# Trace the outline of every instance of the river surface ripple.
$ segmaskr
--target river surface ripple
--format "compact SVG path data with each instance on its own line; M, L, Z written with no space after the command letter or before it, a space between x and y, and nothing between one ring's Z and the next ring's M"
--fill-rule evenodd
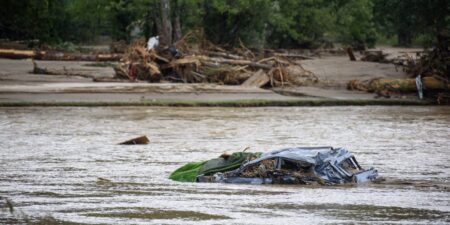
M121 107L0 108L0 223L6 224L39 221L75 222L93 224L198 224L333 224L341 223L374 224L445 224L450 222L450 107L375 107L209 108ZM324 146L347 147L354 154L362 166L377 168L382 178L378 183L341 187L323 187L180 183L167 179L170 172L187 162L215 158L225 151L239 151L247 147L252 151L264 151L293 146ZM144 134L152 141L149 145L121 146L115 143ZM14 206L12 213L8 208L7 200Z

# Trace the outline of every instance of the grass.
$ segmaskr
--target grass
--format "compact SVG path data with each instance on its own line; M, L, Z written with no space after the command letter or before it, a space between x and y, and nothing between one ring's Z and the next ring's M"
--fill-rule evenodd
M90 107L113 106L151 106L174 107L268 107L275 106L280 107L303 106L358 106L381 105L385 106L394 105L433 105L433 103L428 101L400 100L385 99L363 100L344 100L322 99L306 100L237 100L215 101L195 101L173 100L138 101L126 102L0 102L0 107L33 107L37 106L42 107Z

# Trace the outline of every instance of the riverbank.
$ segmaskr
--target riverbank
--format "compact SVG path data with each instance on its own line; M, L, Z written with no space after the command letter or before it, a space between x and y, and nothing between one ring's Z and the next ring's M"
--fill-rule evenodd
M404 105L413 105L417 106L424 105L434 105L430 102L416 101L392 100L311 100L287 100L283 101L271 100L247 100L225 101L170 101L158 100L156 101L126 102L1 102L0 107L37 107L35 106L44 107L91 107L114 106L161 106L184 107L264 107L279 106L283 107L294 106L367 106L371 105L384 106L395 105L399 106Z
M314 72L319 79L317 83L309 86L274 88L268 89L200 83L194 84L172 83L120 82L93 82L92 78L106 77L110 78L115 74L110 64L99 65L81 61L37 61L39 66L45 68L80 72L88 76L46 75L29 74L33 68L31 60L14 60L0 59L0 106L4 107L13 106L219 106L228 107L287 106L324 106L347 105L429 105L433 102L418 100L414 94L406 95L394 95L389 98L381 97L371 93L346 90L345 84L351 79L367 79L384 77L395 78L401 78L407 76L396 69L394 65L356 61L351 63L346 56L326 56L300 62L306 69Z
M0 86L0 106L6 107L11 106L128 106L170 106L185 107L204 106L227 107L294 106L336 106L347 105L351 106L372 105L429 105L433 102L416 100L414 96L405 96L394 98L374 98L373 94L349 91L341 89L329 89L313 87L306 87L288 88L268 90L256 88L244 88L237 86L228 86L205 84L181 84L115 83L69 83L61 84L38 83L32 85L28 84Z

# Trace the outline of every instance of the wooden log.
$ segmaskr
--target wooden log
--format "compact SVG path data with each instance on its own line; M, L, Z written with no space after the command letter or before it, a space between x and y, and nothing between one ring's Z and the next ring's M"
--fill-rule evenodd
M368 85L370 90L385 90L401 92L413 92L417 91L416 82L415 78L399 79L387 79L383 78L381 79L376 79L371 81ZM433 77L423 77L422 80L424 90L450 90L450 84L446 84L446 83Z
M94 78L94 76L89 74L86 74L75 71L71 71L66 69L58 70L52 70L45 68L38 67L35 61L34 60L32 61L33 65L33 69L32 73L35 74L54 75L76 76L87 78Z
M123 54L86 54L74 53L54 52L42 52L38 54L33 58L44 60L66 61L120 61L120 60L123 56Z
M194 76L199 77L201 79L205 79L206 77L206 76L197 72L193 71L189 71L191 75L192 74Z
M269 70L274 66L255 62L248 60L236 60L213 57L215 58L202 56L200 59L202 61L207 61L220 64L222 63L227 64L245 66L249 66L254 68L261 69Z
M244 54L248 57L254 59L256 58L255 54L248 48L246 47L240 38L238 39L239 41L240 47L244 50Z
M5 49L0 49L0 58L17 59L26 59L31 58L43 60L73 61L118 61L122 58L123 54L85 54L75 53L53 52L49 52L41 51L37 52L32 50L27 50Z
M315 58L312 57L299 54L285 53L275 53L272 55L276 56L280 56L282 57L295 59L302 60L310 60Z
M123 54L119 54L115 53L117 54L99 54L96 56L96 60L94 61L120 61L123 56Z
M201 64L199 59L195 57L189 56L184 57L179 59L176 59L170 62L169 66L172 67L174 67L182 65L191 64L196 66L200 66L200 64Z
M263 69L268 70L272 69L274 67L271 65L263 64L252 62L249 64L248 65L248 66L259 69Z
M34 51L32 50L24 50L6 49L0 49L0 58L15 59L22 59L31 58L35 56L36 55Z
M144 144L148 144L150 142L148 138L144 135L145 136L142 136L135 138L119 143L119 145L133 145Z
M365 51L364 54L364 55L361 59L361 61L376 62L384 62L387 55L382 52L383 51L377 50L373 50L369 51Z
M354 55L353 50L351 47L348 47L346 50L349 57L350 61L356 61L356 59Z
M246 87L261 87L265 85L270 82L270 77L261 69L257 71L243 83L242 82L241 86Z
M127 83L138 82L136 81L132 81L128 79L123 79L107 77L99 77L97 78L93 78L93 81L96 82L105 82L122 83Z
M244 57L232 54L225 52L217 52L211 51L205 50L207 51L204 51L207 55L212 56L227 58L231 59L240 60L244 59Z

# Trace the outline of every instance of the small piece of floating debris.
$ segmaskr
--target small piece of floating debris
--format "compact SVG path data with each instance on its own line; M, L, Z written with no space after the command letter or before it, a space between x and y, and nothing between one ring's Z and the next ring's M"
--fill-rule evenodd
M141 145L148 144L150 142L146 135L135 138L119 143L119 145Z
M353 155L349 151L344 148L322 147L295 147L271 151L262 154L260 153L236 152L231 154L223 154L218 158L206 161L189 163L174 171L169 178L176 181L193 182L238 183L243 184L313 184L328 185L354 183L362 183L375 180L378 175L377 170L373 168L367 169L363 169L358 163Z

